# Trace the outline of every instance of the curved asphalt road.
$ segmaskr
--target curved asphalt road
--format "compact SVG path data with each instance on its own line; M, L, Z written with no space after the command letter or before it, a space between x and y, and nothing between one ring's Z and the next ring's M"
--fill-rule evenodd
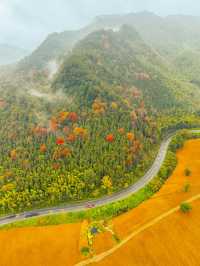
M56 214L66 212L75 212L88 209L87 204L91 204L97 207L104 205L124 199L141 189L155 177L159 171L165 158L167 151L173 135L171 135L162 141L159 151L155 160L152 166L142 178L137 182L131 186L119 192L112 195L106 196L100 199L71 204L67 205L63 207L55 207L36 210L34 211L26 212L16 215L7 216L0 219L0 225L3 225L19 221L35 216L44 216L50 214ZM200 130L192 130L193 133L200 133Z

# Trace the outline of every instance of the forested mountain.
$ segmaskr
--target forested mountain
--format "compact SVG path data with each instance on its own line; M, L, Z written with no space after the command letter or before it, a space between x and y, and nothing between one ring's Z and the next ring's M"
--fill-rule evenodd
M200 34L199 30L200 26L200 17L179 15L173 15L165 17L161 17L149 12L142 12L133 14L118 16L101 16L96 19L94 23L97 27L101 27L101 25L106 28L110 27L116 29L121 25L125 24L129 25L134 26L136 30L140 33L145 42L152 46L161 55L171 64L171 67L175 66L179 66L179 58L183 57L190 61L190 53L196 53L199 59L200 41ZM196 59L191 65L187 65L187 67L177 68L175 70L185 75L185 71L193 72L194 68L198 68L198 63ZM193 78L195 78L193 73Z
M188 80L191 84L194 84L200 87L200 49L185 48L185 49L180 50L177 54L173 59L172 61L174 69L178 72L182 74L182 79Z
M161 17L149 12L142 12L133 14L118 16L101 16L96 19L93 24L97 27L111 28L116 29L122 25L125 24L133 26L140 34L146 43L156 50L167 62L174 71L187 77L189 81L196 80L199 85L199 79L200 73L199 68L200 34L199 30L200 26L200 17L179 15L173 15L165 17ZM186 64L180 66L182 58Z
M139 13L132 13L124 15L111 15L99 16L90 24L88 26L77 31L67 31L60 33L56 33L49 35L45 41L29 56L19 64L19 70L48 70L50 64L55 62L59 65L61 64L64 57L63 56L71 52L76 43L80 40L84 38L89 34L95 31L103 29L113 29L114 31L118 31L122 25L126 25L133 26L141 36L145 43L153 48L158 53L159 53L170 67L179 74L183 74L185 76L186 71L194 73L190 75L186 75L189 81L200 79L195 76L199 74L198 66L200 35L199 29L200 25L200 18L191 16L173 16L161 17L149 12L143 12ZM190 54L194 54L198 56L191 64L188 64L189 68L180 67L180 60L185 57L187 61L190 61Z
M17 47L15 47L5 44L0 44L0 65L6 65L15 63L20 60L28 54L29 53L25 50Z
M191 109L196 106L193 100L193 94L195 93L200 96L199 90L192 88L187 89L185 84L175 81L175 78L164 63L162 58L144 42L137 32L131 26L122 26L120 30L116 32L109 30L98 31L90 34L76 45L71 56L68 56L56 78L53 85L58 89L62 89L67 93L80 96L77 100L83 104L91 102L97 97L102 97L110 100L129 101L131 93L134 89L139 91L143 94L146 105L153 108L151 110L159 110L166 113L175 111L178 112L179 108L183 110ZM197 104L200 102L197 99Z
M144 12L140 13L135 13L127 15L115 16L110 15L97 17L93 24L91 27L92 28L95 24L97 28L103 27L106 28L111 28L116 29L125 24L133 26L140 34L146 43L150 45L165 57L170 58L176 55L177 51L181 52L180 51L185 48L199 49L200 34L199 30L200 24L200 17L186 16L181 15L179 16L173 16L161 17L149 12Z
M55 61L59 61L59 57L62 57L70 51L71 51L74 45L79 39L79 35L80 35L79 31L65 31L67 32L60 33L56 33L50 34L44 42L29 56L24 59L19 65L19 69L26 69L24 68L33 69L42 69L47 67L48 63L55 60Z

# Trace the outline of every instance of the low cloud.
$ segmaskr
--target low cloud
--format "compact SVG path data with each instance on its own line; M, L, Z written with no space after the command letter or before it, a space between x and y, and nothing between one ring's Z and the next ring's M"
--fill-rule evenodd
M22 47L28 49L34 49L49 33L57 31L57 32L69 29L75 29L85 25L91 21L93 17L104 14L121 13L128 13L146 10L154 12L158 14L165 15L178 13L187 14L200 15L200 5L199 0L187 1L189 0L108 0L72 0L27 0L0 0L0 16L1 20L0 27L0 43L5 43Z

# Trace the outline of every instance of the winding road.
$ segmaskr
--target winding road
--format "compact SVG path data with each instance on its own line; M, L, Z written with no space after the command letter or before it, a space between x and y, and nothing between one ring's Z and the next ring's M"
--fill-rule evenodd
M138 191L151 181L155 177L159 171L163 163L170 143L173 135L171 135L164 139L161 144L157 155L152 166L143 177L139 179L139 181L134 184L126 189L119 192L99 199L77 203L67 205L63 207L55 207L42 209L26 212L20 214L7 216L0 219L0 225L10 224L11 223L24 220L28 218L37 216L38 217L47 215L52 214L56 214L66 212L75 212L88 209L88 203L92 206L98 207L124 199L128 197ZM196 133L200 133L200 130L191 130L191 132Z

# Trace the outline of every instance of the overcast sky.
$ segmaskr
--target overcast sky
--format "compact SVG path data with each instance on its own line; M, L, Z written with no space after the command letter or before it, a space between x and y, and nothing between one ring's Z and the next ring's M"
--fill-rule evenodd
M200 15L200 0L0 0L0 43L6 43L29 49L33 48L45 38L48 33L70 29L75 29L85 25L91 21L95 16L104 14L125 13L135 12L147 10L148 11L152 11L159 15L178 14L185 14Z

